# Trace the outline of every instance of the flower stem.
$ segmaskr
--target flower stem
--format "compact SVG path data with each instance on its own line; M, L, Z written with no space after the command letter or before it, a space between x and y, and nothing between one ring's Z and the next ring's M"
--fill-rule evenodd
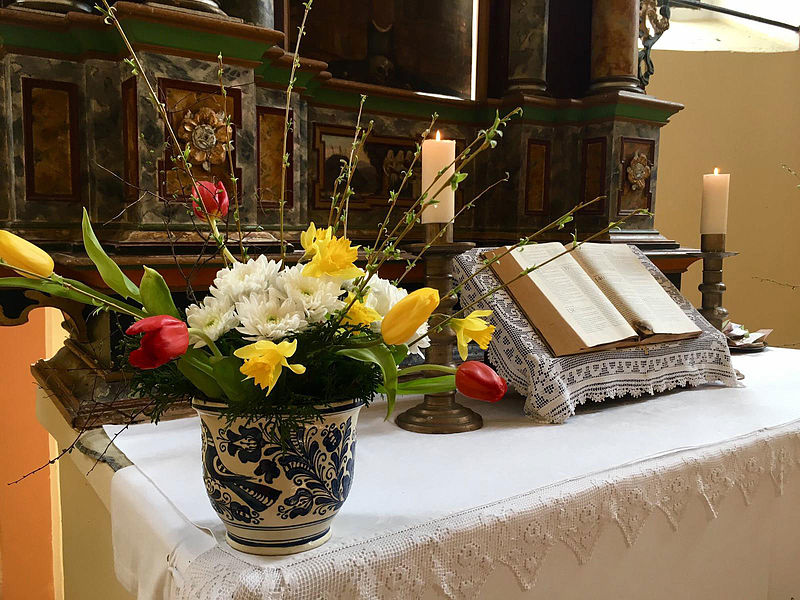
M455 374L457 370L455 367L450 367L442 365L431 364L425 363L426 364L415 365L398 370L398 376L402 376L420 372L433 371L451 374Z
M203 341L217 358L223 358L223 355L216 345L207 334L200 330L196 328L188 328L189 335L193 335Z

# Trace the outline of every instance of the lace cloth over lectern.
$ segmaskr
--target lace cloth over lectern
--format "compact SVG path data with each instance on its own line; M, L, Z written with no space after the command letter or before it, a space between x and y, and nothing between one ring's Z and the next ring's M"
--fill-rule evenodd
M609 351L602 351L555 358L508 292L502 290L475 305L473 309L487 309L493 311L489 320L496 328L488 352L488 360L505 379L526 398L524 413L535 420L553 423L562 423L575 412L575 407L588 401L600 401L629 395L634 397L661 392L680 387L717 383L732 387L738 385L725 337L702 317L666 277L638 248L630 246L644 265L693 322L703 331L697 338ZM460 295L462 306L472 303L498 285L499 281L491 269L487 269L465 283ZM453 274L456 283L463 282L483 266L481 255L488 249L479 247L455 258Z

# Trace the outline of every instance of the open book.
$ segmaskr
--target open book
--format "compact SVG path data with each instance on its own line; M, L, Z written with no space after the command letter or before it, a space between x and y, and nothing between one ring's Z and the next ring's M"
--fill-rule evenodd
M525 315L557 356L696 337L702 332L686 315L628 246L623 244L587 243L510 284L508 289ZM516 249L491 265L498 278L504 283L510 282L524 270L559 255L565 250L562 244L556 242L531 245ZM484 254L488 259L500 254L505 250L501 248Z

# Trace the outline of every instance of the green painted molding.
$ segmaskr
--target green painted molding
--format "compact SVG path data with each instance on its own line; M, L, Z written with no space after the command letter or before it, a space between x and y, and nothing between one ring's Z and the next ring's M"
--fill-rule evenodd
M206 20L197 26L177 20L173 16L164 22L157 22L149 12L155 9L120 2L128 6L118 12L119 20L134 46L181 55L206 57L213 61L221 51L225 59L242 61L254 66L256 80L283 88L288 81L290 65L276 63L273 56L266 55L272 45L246 29L242 31L221 25L219 32ZM106 57L110 60L121 60L125 55L125 49L118 35L110 26L103 26L100 16L62 17L20 17L18 11L0 8L0 42L11 52L44 56L61 57L65 60L80 60L87 56ZM640 98L611 95L607 98L590 97L580 100L564 101L552 99L520 98L524 121L551 126L620 119L630 119L664 125L681 106L644 96ZM366 112L385 113L414 119L427 120L436 111L442 120L479 126L493 120L497 108L493 105L465 101L463 106L450 100L442 101L426 96L408 96L407 91L396 94L377 92L368 93ZM312 105L322 105L351 110L358 109L361 91L330 84L313 69L300 69L297 73L297 87ZM510 105L499 108L503 112L514 108Z

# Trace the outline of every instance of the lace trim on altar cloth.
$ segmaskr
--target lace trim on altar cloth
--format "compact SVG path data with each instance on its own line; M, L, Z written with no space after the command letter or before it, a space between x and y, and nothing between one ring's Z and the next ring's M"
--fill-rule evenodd
M479 303L473 308L492 310L490 321L496 328L488 352L489 363L521 394L526 397L525 414L534 420L552 423L562 423L575 412L575 407L588 401L601 401L628 395L636 397L688 386L716 383L731 387L739 385L730 358L730 354L725 337L704 319L655 265L637 248L631 247L646 267L673 299L703 332L698 338L610 351L595 352L555 358L510 295L504 289ZM499 281L489 268L465 283L460 295L462 305L470 304L498 285ZM455 259L453 276L457 284L463 282L483 266L481 255L487 248L470 250Z
M337 546L335 541L307 556L300 555L281 567L256 566L219 546L196 558L184 574L178 599L233 598L240 600L318 600L363 599L400 600L420 598L429 587L437 589L453 600L467 600L476 597L490 573L501 563L512 570L522 588L529 589L535 584L539 567L556 541L567 545L582 564L590 560L596 542L604 526L614 523L620 528L628 545L633 545L649 516L660 510L676 530L689 500L697 495L706 501L711 519L716 517L721 501L734 492L747 504L760 485L770 480L780 495L789 475L800 466L800 420L796 422L698 450L683 450L555 485L407 529Z

